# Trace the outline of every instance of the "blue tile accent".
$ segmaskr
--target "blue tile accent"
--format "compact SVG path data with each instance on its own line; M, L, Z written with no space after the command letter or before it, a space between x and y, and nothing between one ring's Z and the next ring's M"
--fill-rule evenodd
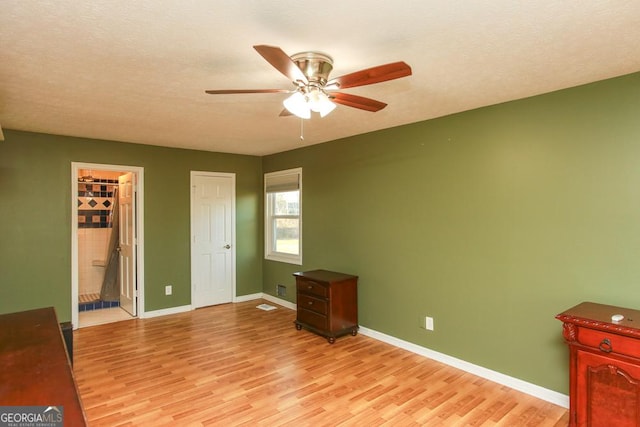
M112 308L119 307L120 305L119 301L103 301L101 300L97 301L79 303L79 312L98 310L104 308Z

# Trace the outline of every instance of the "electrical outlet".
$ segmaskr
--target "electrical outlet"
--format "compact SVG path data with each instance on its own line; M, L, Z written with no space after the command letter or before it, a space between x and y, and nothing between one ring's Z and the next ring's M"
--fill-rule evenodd
M425 319L425 329L432 331L434 330L434 320L432 317L428 317L428 315Z
M279 296L286 296L286 286L281 284L277 284L276 287L276 295Z
M172 285L166 285L165 288L165 295L172 295Z

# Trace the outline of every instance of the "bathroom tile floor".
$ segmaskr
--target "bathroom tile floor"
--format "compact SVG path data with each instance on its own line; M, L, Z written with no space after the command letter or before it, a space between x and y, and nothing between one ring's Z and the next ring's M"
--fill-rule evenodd
M98 325L120 321L135 319L131 315L124 310L118 307L112 308L81 312L79 314L79 328Z

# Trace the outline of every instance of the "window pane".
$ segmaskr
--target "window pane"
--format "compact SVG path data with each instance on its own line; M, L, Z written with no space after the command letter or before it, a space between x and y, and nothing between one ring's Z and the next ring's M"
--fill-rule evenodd
M274 192L275 202L273 205L274 213L276 215L299 215L299 190L294 191L275 193Z
M264 202L265 226L264 259L302 265L302 220L301 216L302 210L302 168L297 168L264 174Z
M275 237L275 252L297 255L299 254L299 219L275 219L274 225L275 227L274 233Z

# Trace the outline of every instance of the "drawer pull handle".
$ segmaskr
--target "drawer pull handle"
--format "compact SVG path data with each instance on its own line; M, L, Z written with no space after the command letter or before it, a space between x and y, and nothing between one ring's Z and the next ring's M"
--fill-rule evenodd
M610 353L613 350L612 345L609 339L608 338L604 338L599 345L599 349L604 352L606 353Z
M313 303L314 302L310 301L309 300L308 305L313 305Z
M310 290L313 289L313 285L308 285L308 289Z

